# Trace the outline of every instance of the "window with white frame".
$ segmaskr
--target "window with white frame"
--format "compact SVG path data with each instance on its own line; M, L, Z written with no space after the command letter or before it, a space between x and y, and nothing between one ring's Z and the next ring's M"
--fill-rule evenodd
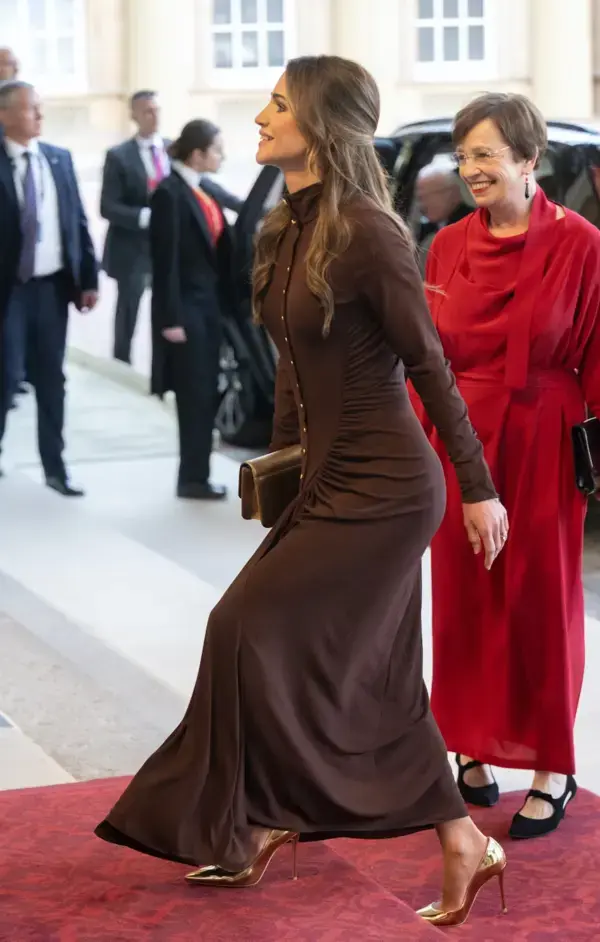
M291 10L294 0L212 0L212 77L214 85L229 87L257 87L270 84L279 76L291 54L292 41Z
M417 9L415 79L425 81L465 81L491 77L494 69L494 58L492 17L496 0L416 0Z
M42 94L68 95L79 94L86 91L85 32L85 19L84 0L0 0L0 42L13 47L20 61L20 77L36 85Z

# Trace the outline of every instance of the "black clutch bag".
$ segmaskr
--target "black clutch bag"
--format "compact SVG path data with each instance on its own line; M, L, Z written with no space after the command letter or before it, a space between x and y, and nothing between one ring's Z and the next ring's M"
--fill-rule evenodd
M576 483L578 489L588 496L595 494L600 487L600 420L593 417L580 424L574 426L572 430Z

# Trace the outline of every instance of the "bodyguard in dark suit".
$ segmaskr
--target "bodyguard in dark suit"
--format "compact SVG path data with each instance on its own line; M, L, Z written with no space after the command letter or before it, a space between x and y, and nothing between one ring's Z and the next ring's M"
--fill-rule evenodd
M73 302L83 313L93 308L97 300L97 265L71 157L68 151L38 141L42 119L39 99L33 87L22 81L0 86L0 119L4 132L0 145L0 326L1 330L0 443L3 437L8 409L20 381L25 352L28 377L35 388L37 404L39 450L47 484L65 496L79 496L84 492L70 484L63 458L63 436L65 382L63 372L69 303Z
M204 172L217 172L223 158L220 130L207 121L198 120L188 123L171 148L173 173L157 187L152 200L150 231L153 287L152 304L153 359L152 368L152 392L160 396L169 390L175 390L180 443L180 462L177 487L178 497L215 501L226 497L226 489L210 482L210 462L214 423L218 402L218 379L223 314L232 303L231 293L233 289L231 233L224 216L216 188L201 178Z
M149 241L150 199L153 191L170 171L170 163L167 152L168 142L158 134L160 113L156 93L149 90L135 92L130 101L131 116L138 129L136 136L107 151L103 174L100 207L101 214L109 223L104 250L103 267L107 275L117 281L118 294L115 315L113 355L116 359L130 363L131 345L137 320L140 301L145 288L149 285L150 265Z

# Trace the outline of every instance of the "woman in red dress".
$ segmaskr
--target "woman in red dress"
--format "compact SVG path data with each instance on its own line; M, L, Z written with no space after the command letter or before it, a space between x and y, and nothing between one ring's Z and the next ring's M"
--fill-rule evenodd
M511 522L511 535L507 548L492 572L486 572L461 541L463 515L460 494L437 430L430 437L446 468L448 495L447 515L432 545L434 671L431 706L449 749L457 753L460 792L469 803L490 806L499 796L490 766L536 770L532 790L511 825L512 838L531 838L556 829L576 792L573 730L584 670L584 609L582 579L583 528L586 504L575 483L570 428L584 419L587 409L600 416L600 233L580 216L549 201L535 183L534 169L546 146L546 124L535 106L522 95L485 94L464 108L455 119L454 141L460 174L476 201L476 212L439 232L429 253L426 277L431 312Z

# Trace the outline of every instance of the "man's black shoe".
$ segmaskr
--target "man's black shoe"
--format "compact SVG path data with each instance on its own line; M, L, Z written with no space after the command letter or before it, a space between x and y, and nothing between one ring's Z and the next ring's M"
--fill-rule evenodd
M185 499L213 501L224 500L227 496L227 488L221 485L212 484L210 481L203 483L197 483L179 484L177 488L177 497Z
M85 493L82 489L74 486L68 480L54 477L50 477L45 480L47 486L63 496L68 497L82 497Z

